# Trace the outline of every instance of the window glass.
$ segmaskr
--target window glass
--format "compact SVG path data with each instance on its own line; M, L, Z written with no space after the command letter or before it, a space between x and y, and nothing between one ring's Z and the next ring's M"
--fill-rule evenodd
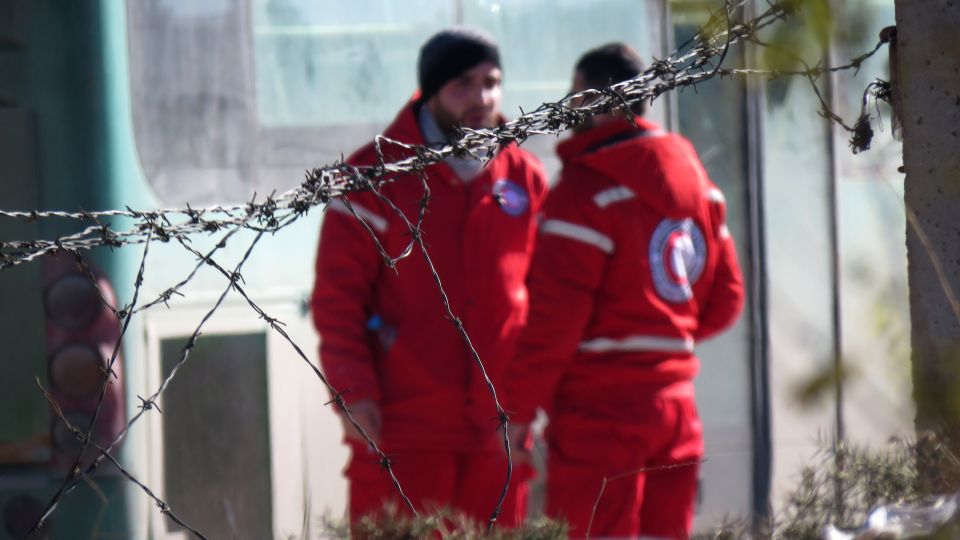
M519 115L519 107L529 111L546 101L554 101L564 96L570 89L574 65L578 57L588 49L613 41L625 41L638 50L643 58L650 58L651 49L647 3L634 0L598 0L590 2L575 0L464 0L464 23L487 30L496 37L501 47L504 66L504 110L511 116Z
M839 130L836 151L841 213L841 241L844 361L852 374L846 382L844 409L846 432L854 442L883 444L892 433L908 432L913 429L914 406L911 395L906 249L904 234L906 227L903 199L903 174L896 171L903 162L902 145L891 136L890 109L885 104L875 108L871 101L869 109L875 134L869 151L853 154L847 144L850 135ZM836 63L841 64L873 48L879 37L880 30L895 23L893 0L855 0L840 6L837 27L840 33L835 50ZM841 72L837 78L837 113L851 124L860 113L862 93L867 84L877 78L889 81L888 50L884 48L863 64L858 72Z
M256 63L257 110L260 125L269 127L303 125L326 126L362 123L384 124L393 118L399 107L412 93L417 85L415 69L419 47L425 37L455 21L455 4L451 1L423 0L357 0L351 1L253 0L253 39Z
M771 493L776 509L784 500L778 495L795 489L798 472L823 448L817 436L830 437L835 433L836 388L827 383L814 401L805 396L806 388L834 370L833 277L832 268L831 217L832 166L830 126L818 113L820 103L807 80L800 76L760 81L764 95L763 128L764 229L768 286L768 319L770 339L770 382L773 468ZM819 61L820 50L811 44L798 51L811 66ZM803 21L792 19L770 30L776 32L796 31ZM820 81L821 91L829 95L829 81L825 78Z
M145 0L127 5L134 126L138 151L146 178L163 203L170 205L248 202L253 194L287 190L302 181L304 169L332 162L360 146L381 129L416 88L415 69L419 44L435 30L455 23L455 2L420 0L402 3L385 0L364 0L355 2L292 0L253 0L246 2L219 0Z
M162 395L162 406L165 499L183 520L212 538L260 539L273 537L271 503L272 499L265 333L227 335L204 335L190 353L190 361L183 364ZM162 376L167 377L178 363L187 339L183 337L162 339L160 346ZM181 526L167 518L168 531L184 531Z
M244 3L224 0L143 0L127 5L135 136L146 179L165 205L243 202L253 195L286 190L302 181L304 169L330 163L358 148L385 127L416 88L417 55L422 42L439 29L461 22L485 29L501 41L505 75L504 110L510 117L567 94L574 60L586 49L612 40L627 40L649 58L655 51L651 17L657 17L659 2L624 0L573 1L521 0L500 3L483 0L359 0L351 3L331 0L249 0ZM554 137L528 142L528 147L543 158L551 174L559 168L553 157Z
M753 474L752 387L751 307L749 301L734 327L697 347L697 353L701 360L701 372L696 380L698 403L705 430L707 460L702 466L701 509L697 517L697 526L712 525L730 515L747 516L751 510L751 478ZM726 78L707 82L675 94L679 131L692 142L711 179L725 194L727 209L727 224L737 245L738 256L747 291L751 290L750 260L751 252L747 186L748 182L747 147L746 87L743 80ZM675 43L684 43L702 27L709 15L703 2L675 1L671 3ZM742 49L736 48L724 59L727 65L741 65ZM722 2L716 2L711 9L722 9Z
M649 59L654 51L659 52L655 39L659 36L650 30L660 23L647 20L659 14L658 2L629 0L598 0L587 2L576 0L463 0L463 16L465 24L482 28L491 33L500 43L504 74L503 91L503 112L509 118L516 118L522 111L532 111L545 102L557 101L570 91L575 61L589 49L613 41L624 41L638 50L643 58ZM525 141L525 147L538 155L552 178L561 168L553 149L558 140L551 136L535 136Z
M241 3L224 0L205 0L194 2L170 0L145 0L127 3L131 83L134 129L141 165L150 184L165 203L175 205L248 200L253 191L256 162L256 139L253 92L249 75L250 63L245 54L246 11Z
M902 202L901 147L890 138L888 108L881 107L883 131L878 130L877 111L873 109L875 137L870 151L853 155L848 144L850 134L825 121L817 113L821 106L807 81L797 78L766 82L767 105L765 131L766 226L770 296L771 367L775 469L773 494L795 487L797 470L809 464L826 443L816 437L832 437L836 429L838 397L847 441L853 444L885 444L891 435L912 429L912 407L909 384L909 328L906 287L905 224ZM835 5L833 64L842 64L875 46L881 28L894 24L893 0L856 0ZM864 63L857 74L851 71L820 79L820 89L834 111L851 125L860 112L860 101L865 85L875 77L888 78L885 49ZM831 174L837 183L839 240L841 321L839 328L833 328L830 220ZM833 338L838 330L842 338L842 363L845 376L841 395L835 385ZM813 65L820 58L806 58Z

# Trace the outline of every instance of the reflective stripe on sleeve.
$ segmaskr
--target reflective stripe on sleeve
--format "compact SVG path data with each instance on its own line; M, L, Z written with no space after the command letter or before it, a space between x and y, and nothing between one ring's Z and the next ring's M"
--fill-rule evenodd
M709 200L720 203L725 203L725 198L721 190L717 188L711 188L707 190L705 195Z
M386 219L375 213L356 203L351 202L350 205L359 217L371 227L375 231L381 234L387 233L388 223ZM337 198L328 203L328 209L333 210L353 217L353 214L342 199Z
M562 220L552 219L547 219L541 226L541 232L544 234L551 234L564 237L582 242L595 247L608 254L612 254L614 250L614 243L609 237L591 228Z
M647 336L639 335L616 339L603 337L593 339L579 343L579 351L597 353L617 351L631 351L635 352L642 351L673 352L694 352L694 340L690 338L673 338L658 336Z
M614 203L634 198L635 194L632 190L625 186L617 187L606 189L594 195L593 200L596 205L601 208L605 208Z

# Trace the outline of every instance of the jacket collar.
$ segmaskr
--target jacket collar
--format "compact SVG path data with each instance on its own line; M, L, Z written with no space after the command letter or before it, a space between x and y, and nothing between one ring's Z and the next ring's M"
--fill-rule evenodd
M423 145L427 144L420 127L418 117L419 108L424 105L418 90L385 130L383 136L409 145ZM442 161L428 167L447 182L456 186L465 185L449 165ZM501 147L491 162L486 165L487 170L494 166L500 153L506 148ZM415 155L412 151L394 146L398 149L403 157ZM497 122L501 124L506 123L506 118L501 115ZM473 184L482 178L477 177L466 184ZM513 142L507 146L514 146ZM484 172L478 174L483 177Z
M632 121L626 118L615 120L581 133L575 133L568 139L559 143L556 148L557 154L563 162L567 163L587 153L608 141L633 132L639 133L660 130L659 125L638 116Z
M420 145L427 144L419 125L418 115L420 107L425 105L420 96L420 92L416 91L404 107L398 114L384 132L384 136L398 140L407 144L415 144ZM496 122L501 125L506 123L507 119L501 114Z
M384 136L408 144L422 145L427 144L421 132L417 118L417 112L421 103L418 91L413 96L384 131Z

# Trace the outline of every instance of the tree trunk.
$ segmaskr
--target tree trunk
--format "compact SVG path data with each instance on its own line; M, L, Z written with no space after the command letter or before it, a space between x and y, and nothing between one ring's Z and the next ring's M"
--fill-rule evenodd
M895 54L898 71L895 89L899 94L904 149L907 252L914 396L917 406L916 427L919 433L936 431L948 439L955 454L960 456L960 307L956 301L960 288L960 126L960 0L896 0L897 45Z

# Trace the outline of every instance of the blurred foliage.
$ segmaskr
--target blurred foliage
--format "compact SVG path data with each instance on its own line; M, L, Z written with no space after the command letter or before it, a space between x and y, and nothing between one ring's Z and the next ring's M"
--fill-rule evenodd
M910 359L910 339L909 316L907 312L907 308L898 306L890 298L896 298L907 287L905 283L891 279L887 286L878 292L874 304L875 308L873 312L873 330L875 334L884 344L890 358L894 359L895 365L908 366ZM910 376L905 371L892 374L896 376Z
M870 299L868 315L858 321L857 329L849 333L863 336L855 339L868 340L873 347L864 349L859 341L849 347L845 343L845 353L838 372L832 356L823 358L815 364L820 367L809 375L794 382L792 393L796 404L804 408L811 408L832 400L836 395L837 385L850 386L860 378L880 371L883 379L906 385L910 378L910 332L908 307L897 300L904 297L907 286L901 277L882 277L873 267L868 259L853 258L847 264L846 270L857 291L847 293Z
M878 32L884 27L895 24L893 17L893 0L847 0L834 3L835 17L835 22L832 35L834 47L846 56L862 53L864 48L872 46L879 37Z
M759 58L760 68L780 71L805 69L804 62L812 66L818 63L824 57L835 22L835 17L833 8L828 0L786 0L791 14L784 23L774 27L760 39L765 44Z
M870 511L882 505L898 503L924 502L937 495L956 492L960 486L960 462L950 451L945 441L932 434L926 434L915 440L894 439L886 447L875 450L859 447L837 445L825 440L820 441L821 449L812 462L801 471L798 486L784 498L784 507L779 513L753 523L745 520L732 520L708 532L694 536L700 540L752 538L756 539L779 538L795 540L812 540L822 538L824 527L832 524L844 529L855 529L864 523ZM948 525L943 537L956 538L956 523Z
M862 53L862 48L876 42L877 36L867 35L873 31L869 15L875 11L870 7L879 0L845 0L841 3L828 0L782 0L789 13L782 24L775 25L762 33L761 41L763 45L756 68L782 71L804 69L803 61L813 67L826 56L828 44L840 50ZM674 23L682 25L693 24L700 26L706 23L712 13L718 12L724 5L724 0L669 0ZM755 4L761 9L765 8L765 3L760 2ZM742 18L749 18L750 13L743 13Z
M817 364L822 367L807 377L801 379L796 382L793 389L793 397L797 404L804 408L810 408L831 400L836 396L836 390L838 386L847 384L861 374L856 365L845 358L837 366L831 356Z
M880 449L843 445L821 438L819 445L821 449L801 472L796 487L784 497L784 506L778 513L753 521L742 519L730 520L709 531L695 535L700 540L766 539L813 540L822 538L824 527L831 524L844 529L854 529L863 524L871 510L883 505L899 503L924 503L936 495L953 493L960 489L960 463L945 440L928 433L915 440L895 439ZM450 540L550 540L567 538L567 526L541 517L515 530L496 529L488 535L483 524L478 524L453 511L445 510L413 518L389 505L381 513L364 518L351 530L347 524L328 520L324 521L322 538L380 540L435 538ZM957 523L950 523L942 537L957 537Z
M486 530L486 524L479 524L459 513L449 510L441 510L431 514L412 517L405 512L399 511L395 505L387 505L381 512L365 517L351 529L348 524L328 521L324 524L325 533L321 537L341 540L353 539L374 540L397 540L425 538L438 538L446 540L556 540L568 538L567 526L563 523L542 518L532 520L517 529L508 529L496 528L488 534Z

